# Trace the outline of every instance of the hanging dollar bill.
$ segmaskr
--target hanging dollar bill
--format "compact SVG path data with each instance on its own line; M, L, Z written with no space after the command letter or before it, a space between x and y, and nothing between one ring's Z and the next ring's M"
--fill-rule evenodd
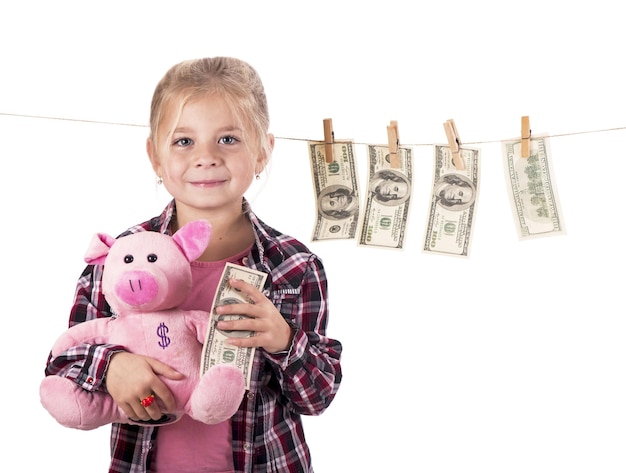
M552 236L566 233L551 164L551 155L549 137L540 135L531 137L530 144L530 156L526 158L521 158L521 140L502 141L505 175L505 179L519 240L547 236Z
M401 166L392 168L390 160L389 147L380 145L367 145L369 161L367 198L361 216L358 244L362 246L372 246L402 249L404 242L410 204L412 185L412 150L408 148L398 148L398 155Z
M317 215L311 240L344 239L351 239L355 238L359 215L359 198L358 179L353 149L353 142L346 141L333 143L333 150L334 158L331 163L326 163L325 146L324 142L309 142L309 152L313 183L316 200Z
M469 253L476 206L479 189L479 177L480 149L461 148L460 153L465 163L465 170L457 170L452 161L452 154L449 147L445 145L434 145L434 163L433 186L431 196L431 201L423 248L425 252L439 253L467 257Z
M243 293L232 288L229 283L230 278L240 279L262 290L267 276L266 274L246 267L230 263L226 263L215 293L210 320L202 352L201 375L213 366L220 364L232 364L236 366L243 372L246 383L246 388L250 389L250 381L255 347L236 347L226 342L230 338L237 338L253 336L253 332L235 331L218 330L217 325L218 320L241 320L246 315L228 315L218 316L214 309L218 306L228 304L252 303Z

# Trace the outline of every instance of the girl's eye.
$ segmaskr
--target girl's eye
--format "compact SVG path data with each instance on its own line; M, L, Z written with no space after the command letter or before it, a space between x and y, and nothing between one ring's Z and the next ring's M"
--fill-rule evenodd
M188 138L181 138L174 141L174 144L184 147L188 146L192 144L192 140Z
M219 140L219 144L220 143L228 145L234 144L238 141L235 137L228 135L223 137L222 136Z

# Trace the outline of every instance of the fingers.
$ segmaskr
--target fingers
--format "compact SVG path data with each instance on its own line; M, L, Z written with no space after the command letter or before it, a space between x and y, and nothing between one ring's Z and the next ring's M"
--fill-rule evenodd
M160 376L171 379L180 379L185 376L167 365L152 358L125 352L120 352L112 357L107 370L106 385L108 391L118 405L130 419L147 421L160 419L164 412L174 412L176 405L172 393L162 381Z
M138 417L143 420L150 420L148 419L157 420L162 417L163 413L162 409L156 401L156 397L153 393L139 400L139 405L143 408L143 412L139 407L136 409L142 417ZM165 411L167 412L167 408Z
M175 405L172 400L171 406L166 407L156 393L152 393L148 395L128 402L120 403L120 407L131 420L138 421L148 421L152 420L156 421L162 418L165 413L174 411ZM166 395L171 396L171 394L168 390Z
M164 412L173 412L176 408L176 404L175 399L172 393L168 387L164 383L157 379L157 381L153 385L153 392L156 398L159 402L160 406ZM151 413L153 411L147 411Z
M257 304L268 300L265 296L259 289L252 285L240 279L232 278L229 281L229 285L233 288L245 294L251 300L253 304Z
M119 404L120 407L128 417L130 419L136 421L140 420L144 421L148 421L151 419L157 420L161 417L160 409L156 406L149 406L144 407L141 400L137 399L138 400Z
M254 335L250 333L262 329L263 310L252 304L240 303L242 304L228 304L216 307L215 310L218 316L217 328L229 334L233 337L248 337Z
M158 420L164 415L158 403L154 394L151 394L135 401L125 403L120 405L125 414L132 420L137 421L141 420L142 421Z
M228 283L232 288L243 294L251 303L244 302L231 304L225 304L217 307L216 310L219 315L225 315L229 314L236 315L245 315L253 318L263 316L263 311L268 307L275 308L269 300L264 294L251 284L239 279L231 278Z
M173 412L176 407L174 396L168 387L156 376L151 383L151 388L152 392L160 402L161 406L165 412ZM156 375L159 375L169 379L181 379L185 376L169 366L157 360L151 358L147 360ZM154 416L154 412L149 409L145 409Z
M284 350L290 346L293 335L291 328L285 319L268 298L252 285L238 279L231 279L229 283L232 287L245 293L254 303L226 304L215 308L218 318L217 328L229 337L229 343L235 346L244 347L261 347L271 353ZM249 332L253 332L253 336L249 336Z
M150 366L155 374L162 376L169 379L176 380L182 379L185 376L168 365L153 358L146 357L146 361Z
M218 318L217 328L223 331L225 335L235 338L248 338L255 335L256 331L263 330L263 322L258 320L264 318L267 308L264 303L269 304L272 310L274 307L264 295L254 286L241 280L232 278L228 282L233 288L243 293L252 303L240 302L242 303L226 304L222 305L215 308Z

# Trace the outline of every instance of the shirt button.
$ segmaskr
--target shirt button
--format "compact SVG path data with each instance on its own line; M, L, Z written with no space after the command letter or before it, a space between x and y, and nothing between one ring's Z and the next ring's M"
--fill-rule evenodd
M267 297L269 297L270 293L271 292L267 289L265 289L264 291L263 289L263 294Z
M252 450L252 445L249 443L245 443L244 446L244 450L246 453L250 453Z
M248 399L251 400L254 398L254 393L250 391L248 391L247 396Z
M248 257L244 257L242 260L243 265L247 265L248 263Z

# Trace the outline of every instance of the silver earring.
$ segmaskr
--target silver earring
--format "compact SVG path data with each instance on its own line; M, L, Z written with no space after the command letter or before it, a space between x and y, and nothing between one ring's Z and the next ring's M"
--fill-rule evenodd
M163 181L161 176L158 176L157 179L156 183L158 184L156 185L159 185L163 184Z

